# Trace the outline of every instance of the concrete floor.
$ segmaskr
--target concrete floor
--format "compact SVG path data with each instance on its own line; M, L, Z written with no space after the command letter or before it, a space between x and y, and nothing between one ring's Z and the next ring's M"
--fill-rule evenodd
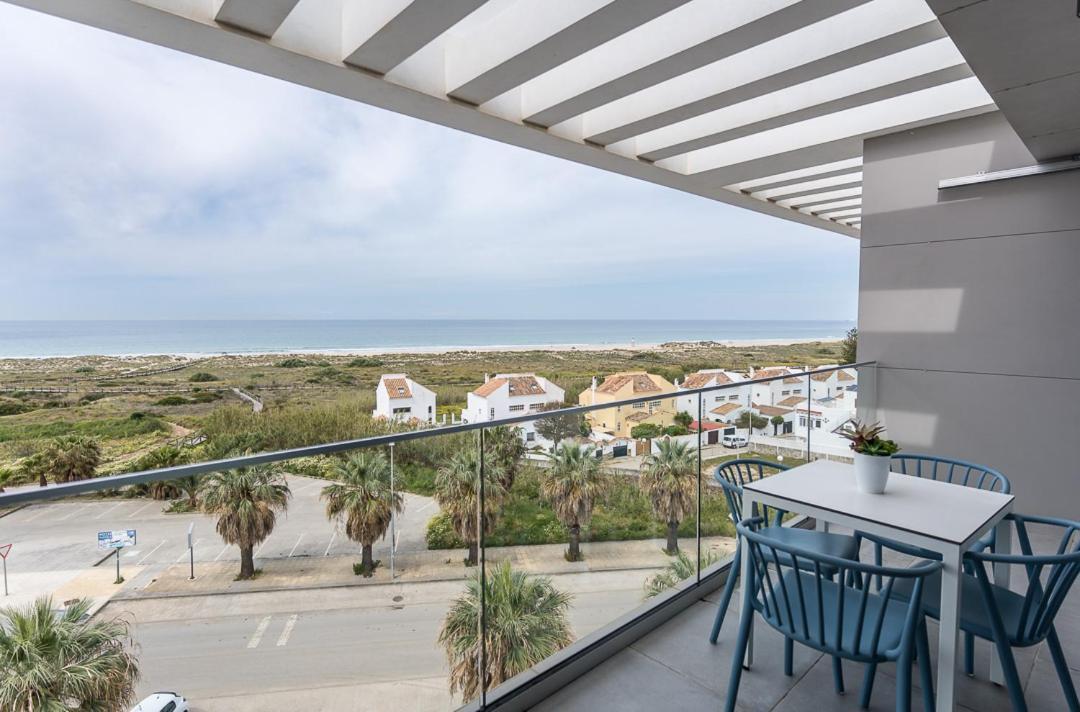
M601 709L624 710L722 710L727 689L739 607L739 593L734 596L717 646L709 645L707 638L717 610L718 592L701 601L556 693L534 709L543 712L594 712ZM862 672L860 665L844 663L846 695L834 694L830 659L811 649L796 644L793 677L784 677L782 637L760 621L755 626L755 665L742 676L737 709L747 712L857 711ZM1029 710L1036 712L1066 710L1067 706L1047 648L1045 644L1015 652ZM971 679L958 672L959 712L1007 712L1010 708L1006 690L989 682L990 644L976 639L976 678ZM1076 588L1056 618L1056 626L1076 686L1080 689L1080 592ZM895 665L880 666L871 701L871 710L895 710ZM1025 577L1021 571L1013 570L1013 588L1023 591ZM1057 547L1033 536L1037 552ZM936 626L930 622L931 650L936 653ZM920 693L913 694L913 711L923 711ZM912 670L917 685L918 673Z

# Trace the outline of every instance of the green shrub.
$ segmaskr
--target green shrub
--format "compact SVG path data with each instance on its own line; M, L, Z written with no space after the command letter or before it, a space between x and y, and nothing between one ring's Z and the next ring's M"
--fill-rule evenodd
M334 385L354 385L356 381L354 377L336 368L329 366L324 366L317 369L312 375L307 378L307 383Z
M92 403L105 398L108 397L108 394L102 393L88 393L79 398L79 403L82 404Z
M428 548L432 550L465 548L465 544L455 533L449 517L444 513L440 513L429 520L426 531L426 540Z
M171 395L162 398L155 402L155 405L164 406L177 406L189 404L191 402L187 399L178 395Z
M70 405L67 401L61 400L51 400L46 402L41 406L46 409L64 408Z
M688 428L682 425L673 425L663 428L662 434L668 436L678 436L687 435L689 432Z
M91 366L82 366L75 369L74 370L75 373L93 373L96 369Z
M274 365L279 368L285 368L289 369L294 368L302 368L311 365L307 360L293 357L285 359Z
M126 418L111 418L83 419L76 421L58 421L43 423L25 423L0 425L0 442L6 442L33 439L53 438L67 436L82 436L105 440L138 436L169 430L167 426L158 418L142 413L134 413Z
M18 415L33 410L33 407L27 404L16 401L4 399L0 399L0 416Z
M659 425L651 423L643 423L633 427L630 434L632 438L638 439L653 438L658 437L661 433L661 429Z
M196 372L190 376L188 380L191 382L211 382L220 380L218 376L207 372Z
M221 399L222 397L219 393L208 391L201 391L193 394L191 397L191 401L195 403L207 403L216 401Z
M348 367L380 367L384 365L384 363L381 359L370 357L361 356L353 359L348 363Z

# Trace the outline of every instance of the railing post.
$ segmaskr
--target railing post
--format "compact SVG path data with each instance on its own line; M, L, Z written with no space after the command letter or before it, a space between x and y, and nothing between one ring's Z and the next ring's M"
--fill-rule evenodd
M810 372L810 366L804 367L807 372L806 380L807 386L806 401L807 399L807 426L806 449L806 459L807 463L811 462L811 433L813 425L811 412L812 398L812 380Z
M485 674L487 664L486 659L486 561L484 529L485 493L484 449L485 439L485 428L480 428L478 432L479 453L478 458L478 477L477 552L479 571L479 593L480 616L478 633L480 642L478 665L478 677L481 689L480 700L481 711L486 708L487 681Z
M702 514L702 497L703 493L702 460L703 434L703 394L699 392L698 396L697 435L697 493L696 536L696 544L697 562L696 567L697 575L696 580L700 584L701 576L702 548L702 532L701 528Z

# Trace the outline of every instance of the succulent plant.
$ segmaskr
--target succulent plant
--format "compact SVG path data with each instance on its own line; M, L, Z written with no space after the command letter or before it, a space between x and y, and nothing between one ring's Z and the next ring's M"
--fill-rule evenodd
M840 430L839 434L850 442L850 448L857 453L875 456L890 456L898 451L899 447L895 441L880 437L885 431L885 427L876 422L871 424L854 421L847 424Z

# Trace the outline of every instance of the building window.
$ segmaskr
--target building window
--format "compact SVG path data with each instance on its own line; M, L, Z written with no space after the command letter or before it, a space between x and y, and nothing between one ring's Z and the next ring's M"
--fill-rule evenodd
M544 404L538 403L533 403L529 405L529 410L532 411L540 411L543 405Z
M821 429L822 425L822 421L820 420L815 420L814 422L815 428Z
M730 395L728 398L729 401L733 402L738 400L739 396L737 394L735 395Z
M643 402L633 403L632 406L635 409L641 409L645 408L645 403Z
M517 405L513 405L509 406L509 412L524 412L524 404L519 404Z
M494 421L495 417L495 409L491 407L490 411L490 415L489 419Z
M657 400L655 401L650 401L649 404L650 408L656 408L660 407L661 403L661 401Z
M534 442L536 438L534 437L536 436L535 432L528 432L526 435L526 441L529 442Z
M805 427L807 423L807 421L805 417L800 417L799 419L799 423L800 427Z
M799 389L795 389L791 392L794 392L792 393L798 395L802 393L802 389L801 388Z
M714 397L714 402L720 402L724 400L724 396L720 395L718 395Z
M782 396L789 396L791 393L791 391L789 390L785 390L781 391L781 393Z
M392 409L395 415L406 415L411 413L411 407L401 407Z

